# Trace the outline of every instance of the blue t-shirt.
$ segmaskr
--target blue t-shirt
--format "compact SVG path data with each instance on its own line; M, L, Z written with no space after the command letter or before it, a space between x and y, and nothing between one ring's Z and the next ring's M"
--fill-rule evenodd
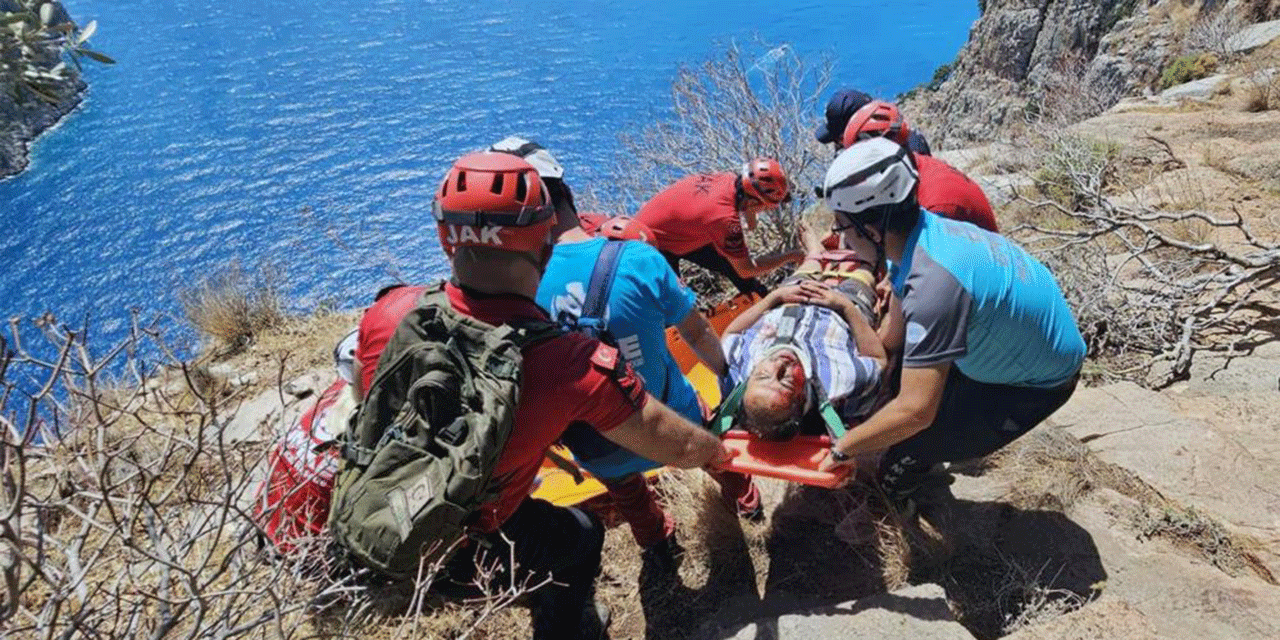
M984 383L1031 387L1052 387L1064 383L1078 372L1085 356L1085 344L1057 282L1047 268L1019 246L999 235L922 210L921 218L907 239L902 262L891 267L892 285L901 300L906 323L903 367L924 367L952 361L965 376Z
M641 242L629 241L621 253L605 314L606 326L617 341L619 351L643 379L647 390L665 404L696 424L704 422L694 388L682 374L667 346L665 329L682 321L694 307L697 296L682 283L662 255L655 249ZM608 240L598 238L582 242L556 245L540 284L536 300L556 321L568 316L576 318L580 315L590 277L602 248Z

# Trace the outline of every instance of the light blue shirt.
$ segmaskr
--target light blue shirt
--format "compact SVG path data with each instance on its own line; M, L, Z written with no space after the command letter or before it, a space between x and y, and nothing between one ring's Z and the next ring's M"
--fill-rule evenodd
M616 340L619 351L643 379L647 390L656 398L696 424L702 424L703 418L695 390L681 372L667 346L665 329L682 321L694 308L697 296L680 281L665 259L657 250L642 242L629 241L621 252L605 315L606 326ZM582 242L556 245L538 289L536 300L555 319L580 316L590 277L602 248L608 240L598 238Z
M924 367L951 361L964 375L979 382L1028 387L1054 387L1067 381L1080 370L1087 348L1059 286L1047 268L1018 245L999 235L922 210L921 219L908 237L901 262L891 267L892 285L901 300L907 327L903 367Z

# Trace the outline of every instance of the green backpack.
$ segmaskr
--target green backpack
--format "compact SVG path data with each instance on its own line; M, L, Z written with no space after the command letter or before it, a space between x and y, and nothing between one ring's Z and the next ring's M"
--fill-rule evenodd
M519 391L523 347L563 333L550 321L496 327L454 311L441 287L427 293L403 319L379 359L377 371L342 446L343 465L332 493L329 526L338 543L360 564L397 579L417 576L420 561L428 565L446 557L464 536L473 511L496 498L501 488L491 484L491 474L512 430Z

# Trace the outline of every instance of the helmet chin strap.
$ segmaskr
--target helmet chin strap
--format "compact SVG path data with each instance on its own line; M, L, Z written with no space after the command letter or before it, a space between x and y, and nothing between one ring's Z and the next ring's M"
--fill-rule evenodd
M881 216L878 237L874 238L867 227L869 223L850 218L851 226L860 237L873 245L876 251L874 266L875 276L877 280L881 279L887 270L886 261L887 256L885 235L889 214L888 207Z

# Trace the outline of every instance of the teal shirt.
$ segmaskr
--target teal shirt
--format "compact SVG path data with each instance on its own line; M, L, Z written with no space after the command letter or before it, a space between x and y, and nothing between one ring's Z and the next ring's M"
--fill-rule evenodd
M1085 343L1057 282L1047 268L1018 245L999 235L922 210L920 220L908 237L901 262L891 267L892 286L902 301L906 325L903 367L924 367L951 361L965 376L984 383L1048 388L1067 382L1079 371L1085 355Z
M665 404L696 424L704 422L695 390L681 372L667 346L665 329L682 321L695 307L696 295L683 284L664 258L657 250L642 242L629 241L621 253L605 316L606 327L618 342L619 351L643 379L647 390ZM539 286L536 301L555 319L579 316L592 271L606 239L598 238L582 242L556 245Z

